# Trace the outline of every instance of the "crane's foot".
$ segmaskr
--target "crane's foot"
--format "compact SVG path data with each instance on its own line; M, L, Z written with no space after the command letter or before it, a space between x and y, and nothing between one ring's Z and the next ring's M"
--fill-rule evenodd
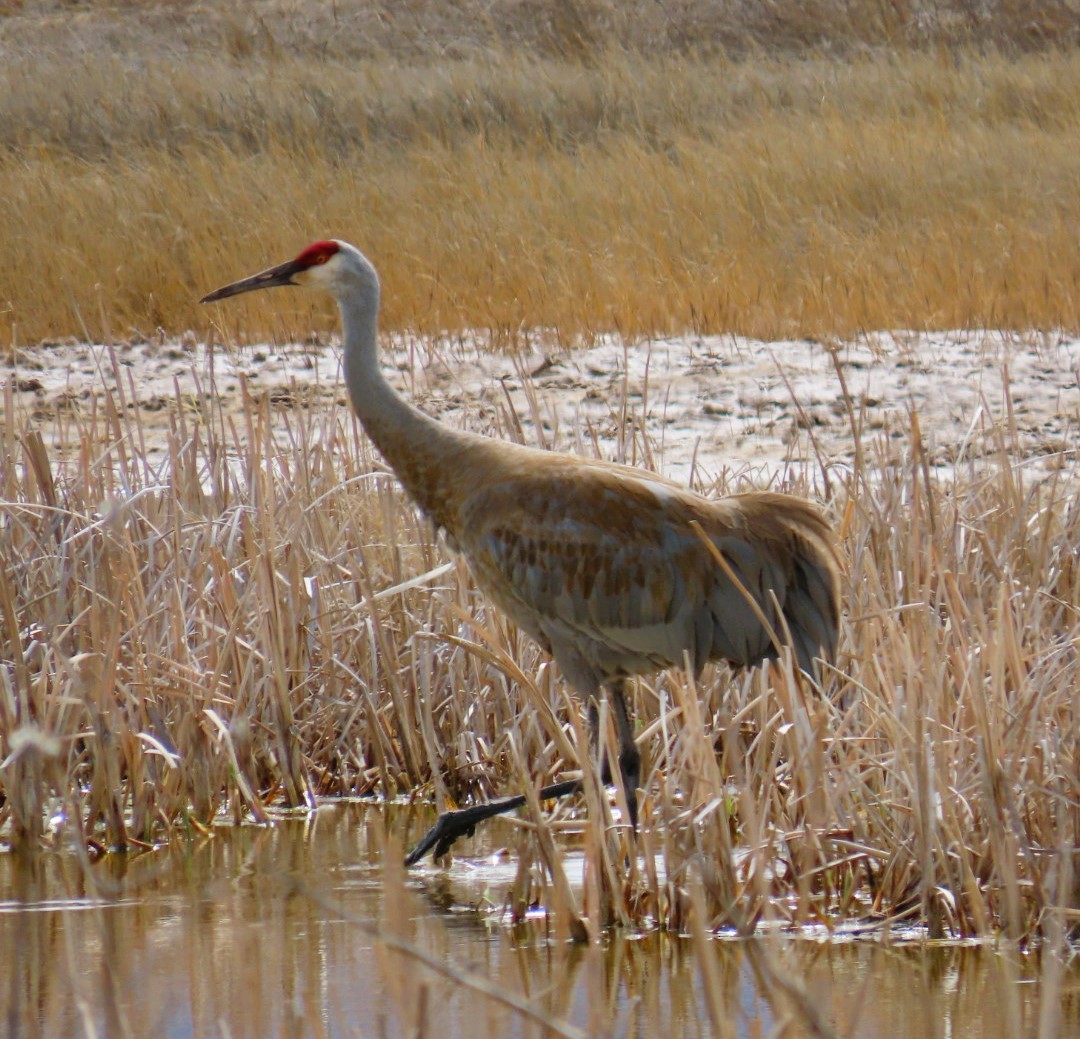
M433 859L440 859L459 838L473 835L478 824L492 817L509 812L525 804L528 799L523 795L515 795L495 801L443 813L420 841L405 858L405 867L412 867L433 849ZM545 800L565 796L580 789L581 780L575 779L549 785L538 792L539 800Z
M405 867L411 867L421 860L433 848L433 859L440 859L460 837L468 837L474 834L477 823L488 816L476 817L476 809L490 807L485 805L442 813L435 823L405 859Z

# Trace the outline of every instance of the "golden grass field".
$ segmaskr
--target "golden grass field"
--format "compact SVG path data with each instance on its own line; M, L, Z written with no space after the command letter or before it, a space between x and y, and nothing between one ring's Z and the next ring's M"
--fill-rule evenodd
M245 23L198 4L79 5L76 28L26 13L0 20L0 286L0 342L9 347L67 334L105 339L209 328L195 303L208 285L328 234L358 242L379 266L386 286L385 327L428 332L483 328L512 342L524 328L549 327L568 341L606 329L631 335L692 329L761 335L840 334L884 328L1080 328L1080 148L1080 56L1067 30L1050 35L1062 49L892 48L857 46L735 54L676 47L616 48L608 36L565 25L565 11L600 12L602 5L551 0L549 20L569 41L560 49L505 35L485 43L467 34L439 47L375 4L342 5L340 26L282 14L277 43L267 19ZM331 307L269 318L259 301L234 313L243 336L300 335L335 321ZM364 47L373 37L396 49L380 54Z
M487 38L380 52L342 50L345 29L281 43L271 22L191 25L198 5L167 5L153 49L125 19L144 8L80 6L84 37L113 44L82 51L56 25L63 5L16 5L0 23L0 310L8 349L66 335L108 342L189 331L228 341L292 341L337 322L332 309L285 294L206 313L194 303L209 288L288 256L328 233L360 243L383 273L387 328L424 334L478 330L498 347L538 327L566 346L601 333L720 332L834 337L880 328L1080 328L1080 59L1067 23L1054 48L1035 38L901 44L897 30L834 47L762 48L762 36L742 25L743 51L601 46L589 32L496 46ZM145 842L336 793L464 799L532 785L575 767L582 723L541 655L482 599L406 502L348 416L336 407L281 411L254 394L228 416L212 402L173 402L165 463L151 463L134 374L66 427L77 448L66 460L5 400L0 473L0 833L12 846ZM1080 602L1078 454L1066 444L1052 476L1030 478L1009 421L977 433L983 461L941 479L927 466L917 413L889 449L861 428L857 401L848 397L855 464L834 479L826 506L841 536L846 626L839 668L812 694L781 669L736 679L710 670L697 687L677 673L638 683L634 706L647 762L640 862L626 864L601 791L586 792L588 883L580 900L565 886L548 823L523 833L519 854L541 864L541 897L567 929L577 919L679 929L845 919L922 922L931 935L1061 939L1077 918ZM819 494L814 466L788 472L785 488ZM588 24L599 5L550 4Z

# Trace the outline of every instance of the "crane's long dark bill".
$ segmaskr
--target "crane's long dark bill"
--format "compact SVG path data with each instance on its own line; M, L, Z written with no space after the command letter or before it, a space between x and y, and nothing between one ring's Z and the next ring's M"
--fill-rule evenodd
M222 287L201 298L200 303L208 303L251 291L277 286L293 285L292 277L301 269L293 259L284 263L249 277Z

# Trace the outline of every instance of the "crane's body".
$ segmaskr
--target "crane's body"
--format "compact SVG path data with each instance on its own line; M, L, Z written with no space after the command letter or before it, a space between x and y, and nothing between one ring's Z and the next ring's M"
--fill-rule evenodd
M839 628L839 584L832 533L817 507L795 496L755 491L712 501L649 472L621 465L548 452L448 428L405 401L382 376L377 357L378 278L372 265L357 249L339 241L312 244L291 261L213 292L203 302L275 285L302 284L334 294L343 316L344 374L351 402L365 430L413 499L467 561L480 589L552 655L567 681L587 700L594 729L601 688L610 690L620 737L620 769L634 823L639 757L621 686L625 677L688 664L696 673L711 659L747 668L776 655L780 644L790 643L798 666L809 672L816 658L834 656ZM441 852L482 818L522 803L515 798L446 815L408 860L412 863L430 846ZM572 780L542 792L561 794L577 787Z

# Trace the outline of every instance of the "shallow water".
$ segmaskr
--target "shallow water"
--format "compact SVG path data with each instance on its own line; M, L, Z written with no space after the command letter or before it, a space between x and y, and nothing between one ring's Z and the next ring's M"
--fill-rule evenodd
M761 952L782 977L795 983L824 1027L849 1037L1038 1037L1042 984L1039 956L975 946L819 941L786 937L740 941L710 940L704 947L705 965L689 937L613 935L588 947L556 940L552 923L541 917L513 927L497 912L514 873L512 860L458 860L450 873L423 867L397 882L397 867L385 868L384 831L416 837L427 821L402 808L345 803L326 806L310 818L283 820L273 827L225 828L153 853L110 855L89 869L73 855L45 855L30 862L0 854L0 1033L11 1036L139 1036L198 1037L475 1035L766 1036L782 1025L792 1006L759 973ZM1080 1036L1080 967L1073 963L1054 992L1058 1026L1046 1035ZM508 823L494 823L470 852L493 850L512 835ZM415 951L391 951L373 933L380 923ZM419 961L422 954L460 976L445 977ZM784 1034L809 1035L804 1014Z

